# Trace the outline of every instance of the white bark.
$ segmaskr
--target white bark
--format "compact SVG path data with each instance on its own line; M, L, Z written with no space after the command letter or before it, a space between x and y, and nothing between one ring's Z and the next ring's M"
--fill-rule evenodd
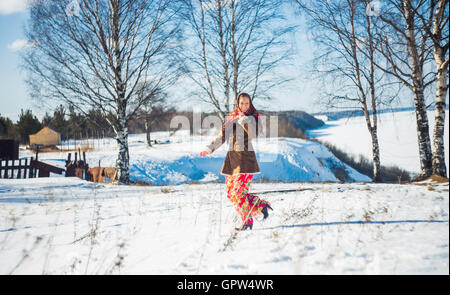
M435 58L438 69L437 78L435 113L435 125L433 133L433 147L434 147L432 159L432 164L433 174L447 177L447 171L445 161L444 136L445 122L445 112L446 104L445 100L447 95L448 83L447 85L448 73L448 58L445 63L442 59L442 54L438 48L435 48Z
M432 173L432 162L431 160L432 156L431 143L429 133L429 126L424 96L423 69L418 55L415 28L415 15L413 11L412 5L410 0L403 0L403 11L406 21L406 34L407 48L412 70L412 83L414 95L415 110L416 116L417 130L419 150L419 157L422 176L430 176Z
M123 98L118 99L122 101L119 105L117 116L117 125L116 138L119 148L118 157L116 161L116 181L126 184L130 183L129 174L129 158L128 135L128 127L126 109L126 104Z
M433 40L434 50L434 58L436 63L437 71L436 99L435 110L435 125L433 133L433 148L432 165L433 173L440 176L447 177L447 168L445 162L444 135L446 99L448 88L447 79L448 81L448 68L449 64L448 51L449 47L448 34L446 39L443 33L447 24L448 26L449 15L448 0L439 0L435 12L434 10L433 29L431 36ZM443 44L442 42L447 42Z

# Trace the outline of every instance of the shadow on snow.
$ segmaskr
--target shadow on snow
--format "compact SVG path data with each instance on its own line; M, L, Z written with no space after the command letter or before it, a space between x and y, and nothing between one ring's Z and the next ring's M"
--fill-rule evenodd
M333 222L323 222L304 224L283 225L279 225L277 226L258 229L254 229L257 230L266 230L284 228L293 228L304 227L323 226L342 225L349 224L347 225L360 224L388 224L411 223L448 223L448 220L396 220L392 221L355 221Z

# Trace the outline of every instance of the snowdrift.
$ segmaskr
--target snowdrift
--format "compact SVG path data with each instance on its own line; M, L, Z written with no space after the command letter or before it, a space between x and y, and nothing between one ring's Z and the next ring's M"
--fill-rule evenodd
M327 148L317 143L300 139L287 138L274 140L259 140L255 148L261 172L254 175L254 180L267 181L283 181L287 182L300 181L310 181L314 182L325 181L335 182L340 181L372 181L369 177L361 174L335 157ZM139 160L133 161L133 155L130 170L131 180L150 182L156 185L163 185L196 182L225 181L225 176L220 173L225 156L226 150L222 147L209 157L201 157L196 154L188 154L172 160L152 159L147 159L139 156Z

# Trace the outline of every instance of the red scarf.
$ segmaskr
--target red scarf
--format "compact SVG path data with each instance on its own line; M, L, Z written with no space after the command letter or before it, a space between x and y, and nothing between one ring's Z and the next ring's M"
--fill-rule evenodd
M234 110L229 113L225 119L225 123L222 126L222 142L225 142L225 128L228 123L232 120L238 117L239 117L239 111L240 113L239 105L239 101L237 98ZM252 103L252 99L250 98L249 97L250 105L249 109L245 112L244 113L245 116L254 116L256 121L256 134L258 134L258 120L260 116L260 115L255 108ZM236 97L240 98L240 94Z

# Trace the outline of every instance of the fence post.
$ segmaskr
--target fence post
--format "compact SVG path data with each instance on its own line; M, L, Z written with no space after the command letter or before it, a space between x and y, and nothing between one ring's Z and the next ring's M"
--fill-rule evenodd
M9 160L4 161L6 162L6 164L4 170L4 174L3 178L6 179L8 178L8 164Z
M32 168L33 160L35 158L31 157L30 159L29 172L29 178L33 178L33 173L34 175L33 170L33 166Z
M11 171L10 179L14 179L14 175L15 169L14 170L15 164L15 160L12 160L12 163L10 171Z
M28 160L29 159L25 158L25 164L23 178L26 179L27 173L27 169L29 169L28 164Z
M84 179L87 179L87 169L86 158L86 154L83 150L83 162L84 168L83 166L84 170Z
M15 169L14 170L15 164L15 160L12 160L11 170L10 168L11 174L10 179L14 179L14 175Z
M19 166L18 170L17 179L20 179L21 177L22 164L22 160L20 158L19 160L19 164L18 168Z

